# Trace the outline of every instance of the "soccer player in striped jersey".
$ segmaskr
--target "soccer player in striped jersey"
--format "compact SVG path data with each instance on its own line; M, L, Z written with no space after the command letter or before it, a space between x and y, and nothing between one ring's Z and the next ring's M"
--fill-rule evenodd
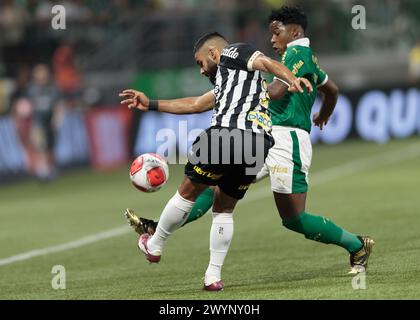
M209 186L214 186L213 221L210 233L210 262L205 274L204 283L204 290L215 291L222 290L221 270L233 236L233 220L232 213L238 200L243 198L248 188L264 164L269 149L273 143L271 135L271 122L268 112L268 97L266 84L262 77L261 72L271 73L286 83L288 92L304 92L301 83L306 89L308 95L313 89L308 79L295 77L284 65L268 57L244 43L228 44L224 37L217 33L210 33L199 39L194 47L194 56L202 74L208 77L215 86L213 90L200 96L168 100L151 100L142 92L131 90L124 90L120 95L124 99L121 103L143 111L152 110L177 114L196 113L214 109L210 128L201 133L193 144L185 169L185 176L175 195L169 200L160 217L155 233L151 237L146 232L140 236L138 243L139 248L150 262L159 262L164 245L169 236L185 222L198 196Z
M338 96L338 88L325 72L319 66L316 57L309 46L310 42L305 35L307 24L307 17L299 8L284 6L278 10L273 10L269 18L269 27L272 45L282 62L297 76L308 78L316 89L311 94L287 93L286 88L281 79L276 79L267 86L270 96L269 108L273 127L272 133L276 144L270 149L265 166L257 176L257 182L265 177L270 176L273 194L283 225L288 229L302 234L308 239L317 241L327 244L335 244L347 250L350 256L350 273L354 274L366 270L369 258L374 242L369 236L358 236L343 229L333 223L330 219L306 213L306 196L308 188L308 176L312 155L312 149L309 133L311 129L311 111L318 91L323 97L323 103L319 112L315 113L312 120L314 124L322 129L327 123L334 109ZM213 190L208 187L198 198L185 224L193 221L205 214L212 204ZM147 232L153 235L157 222L148 219L135 217L133 212L127 211L127 216L139 233Z

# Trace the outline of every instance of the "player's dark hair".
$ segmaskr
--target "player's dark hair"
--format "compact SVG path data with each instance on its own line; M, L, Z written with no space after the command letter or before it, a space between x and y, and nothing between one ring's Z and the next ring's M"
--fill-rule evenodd
M193 53L195 54L208 40L215 38L221 38L227 42L227 41L224 36L217 32L210 32L212 33L208 33L199 38L196 42L193 49Z
M307 18L304 12L297 6L291 7L287 6L283 6L279 9L272 10L272 11L269 17L269 22L277 21L281 22L285 25L290 24L295 24L299 25L304 29L302 30L306 31L307 25Z

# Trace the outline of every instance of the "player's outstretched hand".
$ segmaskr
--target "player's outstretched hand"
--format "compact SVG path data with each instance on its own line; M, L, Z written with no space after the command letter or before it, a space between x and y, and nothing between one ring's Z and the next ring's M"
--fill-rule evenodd
M289 92L294 92L292 93L298 92L303 93L304 91L302 87L301 83L307 88L308 94L312 92L313 90L311 83L305 78L298 77L293 81L291 85L288 89Z
M128 108L133 108L138 109L142 111L147 111L149 107L149 103L150 101L148 97L142 92L131 89L128 89L123 91L118 95L123 98L125 99L120 102L122 104L128 104Z
M315 112L313 116L313 122L315 126L318 126L321 131L326 124L327 126L328 120L329 122L329 117L324 117L320 116L319 112Z

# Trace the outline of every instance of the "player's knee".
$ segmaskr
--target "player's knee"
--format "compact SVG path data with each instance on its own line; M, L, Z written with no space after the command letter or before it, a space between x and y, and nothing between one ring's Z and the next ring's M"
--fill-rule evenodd
M195 201L197 196L196 197L195 193L189 190L178 190L179 195L183 198L189 201Z
M190 212L194 204L194 201L189 200L184 197L177 191L175 195L170 199L170 203L177 208L186 212Z
M189 201L195 201L199 194L203 191L203 187L196 184L192 182L189 178L185 177L183 181L178 189L178 192L181 197Z
M300 216L300 212L299 214L295 214L284 216L286 217L281 216L282 220L282 225L286 228L292 231L298 232L299 233L303 233L305 234L303 225Z
M226 213L232 213L234 209L236 202L237 201L231 201L231 199L227 199L219 196L216 194L213 205L213 212Z
M284 226L284 221L288 221L295 218L296 217L301 213L299 211L299 213L295 211L291 210L280 210L278 211L281 219L282 219L283 224Z
M219 203L215 201L212 208L213 212L224 213L232 213L234 208L234 205L232 204L227 204Z

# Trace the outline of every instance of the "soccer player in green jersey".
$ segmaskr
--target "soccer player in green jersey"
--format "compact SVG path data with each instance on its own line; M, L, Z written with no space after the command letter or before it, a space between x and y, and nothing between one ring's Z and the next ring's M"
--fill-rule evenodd
M322 129L327 123L334 109L338 96L338 88L325 72L319 66L317 60L310 47L310 41L305 35L307 24L307 17L299 8L286 6L272 12L269 18L269 29L272 36L271 41L273 47L283 63L298 77L306 77L317 90L307 94L290 94L286 92L287 87L280 79L276 79L268 86L271 100L269 106L273 128L272 133L276 144L270 149L264 168L257 177L258 181L269 174L276 205L284 226L288 229L302 234L308 239L317 241L327 244L334 244L342 247L350 253L351 274L365 271L373 244L373 240L366 236L358 236L343 229L336 225L329 219L306 212L306 198L308 187L308 176L312 155L312 147L309 134L311 129L311 112L318 90L324 98L319 112L315 113L312 120L314 124Z
M257 176L256 182L270 175L271 185L276 205L284 226L288 229L304 235L308 239L328 244L334 244L344 248L350 253L351 274L365 271L374 242L369 236L358 236L343 229L335 224L329 219L306 212L306 198L308 187L308 176L312 155L312 147L309 134L311 129L311 111L318 91L313 89L312 93L287 93L287 85L279 79L275 78L273 82L269 84L268 89L270 96L269 108L273 127L272 134L276 143L270 150L264 168ZM321 129L327 124L336 104L338 96L338 88L325 72L319 66L316 58L309 45L310 41L305 35L307 24L307 17L299 8L284 6L278 10L273 10L269 18L269 29L272 36L271 41L273 47L280 56L282 63L288 67L296 77L304 77L310 81L313 87L318 89L323 97L320 111L313 115L313 123ZM185 224L195 220L203 215L211 207L213 200L213 190L209 187L198 198ZM147 232L153 233L157 222L142 218L138 218L129 208L126 212L126 217L139 233Z

